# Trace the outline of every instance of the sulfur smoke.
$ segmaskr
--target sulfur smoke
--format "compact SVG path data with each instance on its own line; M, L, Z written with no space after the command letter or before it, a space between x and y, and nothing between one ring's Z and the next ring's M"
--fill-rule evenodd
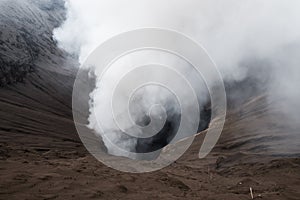
M288 120L299 122L300 100L300 11L300 2L296 0L287 1L281 0L226 0L159 0L136 0L126 1L112 0L108 1L100 0L68 0L65 4L67 11L67 16L65 21L59 28L54 31L54 37L58 42L59 46L72 54L77 55L81 64L96 47L113 36L123 32L145 27L157 27L179 31L199 42L207 51L216 64L226 82L237 82L246 79L250 74L265 80L265 76L259 76L263 73L267 74L268 82L261 86L267 88L269 101L274 103L274 107L280 107ZM95 113L101 112L105 112L106 107L96 100L105 92L95 90L91 95L94 107L99 109L89 116L90 127L96 129ZM160 99L151 101L170 104L168 93L154 88L149 88L145 91L141 91L145 98L150 100L153 95L160 93ZM114 136L115 143L123 143L123 148L130 149L137 145L137 141ZM198 95L203 97L200 103L203 107L207 102L206 85L201 82L197 86ZM189 67L174 58L164 58L178 65L185 66L183 70L188 74ZM139 110L144 110L149 102L141 102ZM172 115L177 115L176 107L171 107ZM141 117L137 111L135 115L137 122ZM148 52L144 58L154 53ZM119 153L110 149L114 155ZM161 56L155 54L156 58Z

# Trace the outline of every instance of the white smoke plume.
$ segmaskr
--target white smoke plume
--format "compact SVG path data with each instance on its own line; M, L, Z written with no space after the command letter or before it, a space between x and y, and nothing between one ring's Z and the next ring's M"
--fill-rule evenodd
M270 101L286 102L283 110L299 122L300 79L300 1L296 0L285 1L281 0L187 0L132 0L128 1L112 0L66 0L67 17L62 26L54 31L54 36L62 49L79 56L79 60L82 64L89 54L99 45L106 40L117 34L139 28L150 27L157 27L175 30L185 34L202 44L217 65L225 81L240 81L247 77L248 68L241 65L252 59L268 63L271 81L268 85ZM89 119L92 127L96 124L94 117L91 115ZM99 106L99 112L105 112L105 106ZM97 91L92 94L97 98ZM260 67L256 70L260 73ZM94 101L95 106L98 103ZM127 143L126 145L133 146Z

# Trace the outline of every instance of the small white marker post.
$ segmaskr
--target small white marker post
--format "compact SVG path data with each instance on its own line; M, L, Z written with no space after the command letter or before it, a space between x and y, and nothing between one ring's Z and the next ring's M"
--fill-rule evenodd
M251 199L254 199L252 187L250 187L250 191Z

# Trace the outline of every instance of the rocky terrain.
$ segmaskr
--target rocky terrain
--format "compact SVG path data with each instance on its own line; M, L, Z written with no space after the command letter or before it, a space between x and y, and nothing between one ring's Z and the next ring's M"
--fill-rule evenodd
M72 117L72 88L78 65L75 59L58 48L52 37L52 30L62 22L65 16L63 2L59 0L0 0L0 170L0 199L124 199L216 199L231 200L252 199L250 193L252 187L254 199L293 200L300 199L300 172L299 129L286 126L283 115L268 101L266 91L252 87L250 82L258 80L245 80L240 83L227 83L229 110L224 130L218 144L207 158L200 160L197 155L206 131L200 133L191 147L177 162L164 169L156 172L141 174L122 173L104 166L87 152L77 136ZM238 102L232 98L238 89L244 92Z

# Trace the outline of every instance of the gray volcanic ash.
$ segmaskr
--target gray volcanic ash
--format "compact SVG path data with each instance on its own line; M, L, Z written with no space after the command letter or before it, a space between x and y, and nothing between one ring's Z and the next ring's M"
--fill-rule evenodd
M77 62L55 46L56 44L52 37L52 29L59 26L65 15L63 2L59 1L33 1L13 0L13 1L0 1L0 41L1 45L0 52L0 78L1 92L0 96L1 142L19 142L26 146L34 146L39 144L39 140L43 140L51 135L58 138L77 138L74 132L73 124L71 114L71 92L76 71L75 64ZM19 140L11 140L16 137ZM66 122L69 126L65 126Z

